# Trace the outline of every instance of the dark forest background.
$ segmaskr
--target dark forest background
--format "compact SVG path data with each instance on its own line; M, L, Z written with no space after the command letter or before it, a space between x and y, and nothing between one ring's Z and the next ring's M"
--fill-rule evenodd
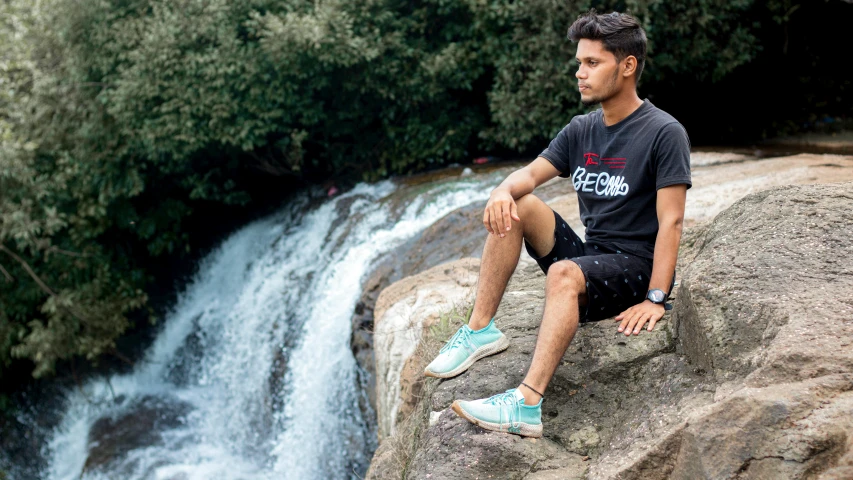
M581 108L576 88L573 44L566 39L567 28L579 14L590 9L627 11L641 19L651 43L639 93L682 121L695 145L750 145L767 138L850 124L853 82L845 73L853 4L843 0L564 1L458 0L243 0L0 0L0 380L6 393L32 376L44 377L79 359L125 358L132 338L150 327L178 277L199 254L229 230L278 205L297 189L332 182L342 185L426 170L482 156L532 158Z

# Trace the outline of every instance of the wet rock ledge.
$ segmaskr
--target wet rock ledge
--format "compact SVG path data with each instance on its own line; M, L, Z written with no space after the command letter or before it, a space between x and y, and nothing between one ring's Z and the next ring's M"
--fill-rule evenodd
M367 478L467 479L482 478L547 479L589 478L600 479L799 478L853 479L853 237L853 183L836 184L777 187L744 197L711 221L685 231L680 258L681 285L675 292L674 309L654 331L627 338L617 332L611 321L582 325L547 391L543 411L545 437L539 440L488 432L461 419L448 409L454 399L481 398L518 385L531 358L544 300L544 277L533 263L522 263L513 277L497 316L500 328L511 338L509 350L476 363L468 372L425 389L405 388L394 392L428 392L419 400L433 419L411 441L417 448L400 465L400 456L388 451L401 441L391 442L399 408L389 408L395 415L385 420L384 436ZM397 301L413 305L406 313L412 325L428 326L430 313L420 315L414 301L398 293L384 310L393 313ZM407 288L413 299L430 287L425 272L409 279ZM441 281L447 284L455 269L469 273L477 262L469 258L461 264L445 264ZM388 369L377 351L377 373ZM377 315L377 333L386 319ZM461 289L472 287L458 280Z

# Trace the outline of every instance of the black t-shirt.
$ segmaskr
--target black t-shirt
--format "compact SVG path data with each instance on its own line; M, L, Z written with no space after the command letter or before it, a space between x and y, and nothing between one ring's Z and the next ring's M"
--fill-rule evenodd
M656 207L657 189L676 184L691 186L690 163L690 144L685 128L670 115L646 101L639 108L617 124L605 126L601 109L585 115L578 115L566 126L540 155L549 161L561 172L560 176L571 178L579 200L580 217L586 228L586 241L592 245L601 245L613 250L619 250L652 259L658 227Z

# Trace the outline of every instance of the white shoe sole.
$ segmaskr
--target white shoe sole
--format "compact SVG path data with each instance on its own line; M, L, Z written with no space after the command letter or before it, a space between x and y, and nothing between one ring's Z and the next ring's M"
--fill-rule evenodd
M502 335L498 340L483 346L479 348L462 363L456 368L448 372L442 373L435 373L426 368L423 375L438 378L452 378L462 373L470 367L475 362L480 359L494 354L499 353L508 348L509 342L506 335Z
M537 425L533 425L524 423L520 423L518 432L509 431L511 424L500 424L482 421L474 417L462 408L458 401L454 401L451 407L454 412L459 416L478 426L487 430L504 433L510 433L527 437L540 438L542 437L543 428L541 424Z

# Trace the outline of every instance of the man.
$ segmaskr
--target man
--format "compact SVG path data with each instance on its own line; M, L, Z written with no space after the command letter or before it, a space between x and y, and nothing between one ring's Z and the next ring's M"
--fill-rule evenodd
M619 333L638 335L643 327L652 330L665 311L665 302L672 287L686 199L686 191L691 185L688 137L683 127L671 116L638 97L636 86L646 59L646 34L633 16L617 13L600 15L592 11L579 17L568 30L568 37L577 44L578 85L583 105L601 104L601 109L574 117L534 162L508 176L492 193L484 212L483 223L490 234L484 250L475 305L468 325L462 326L425 370L424 374L445 379L463 373L475 360L507 349L508 341L495 324L494 317L507 284L519 260L522 243L547 275L544 313L531 365L519 387L486 399L453 402L455 413L486 429L536 437L542 436L541 407L545 390L580 323L615 317ZM558 214L531 193L536 187L558 175L571 178L578 196L581 218L586 228L586 242L581 241Z

